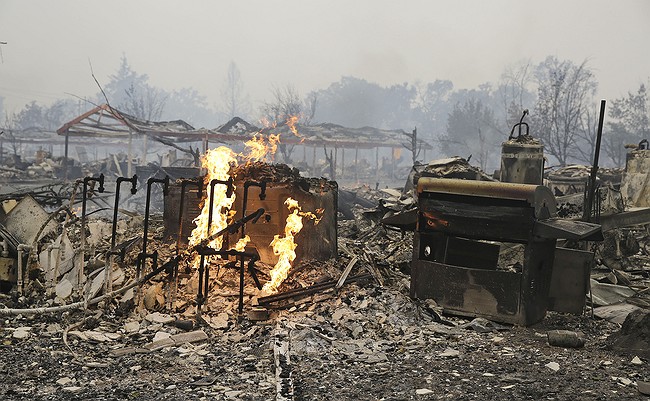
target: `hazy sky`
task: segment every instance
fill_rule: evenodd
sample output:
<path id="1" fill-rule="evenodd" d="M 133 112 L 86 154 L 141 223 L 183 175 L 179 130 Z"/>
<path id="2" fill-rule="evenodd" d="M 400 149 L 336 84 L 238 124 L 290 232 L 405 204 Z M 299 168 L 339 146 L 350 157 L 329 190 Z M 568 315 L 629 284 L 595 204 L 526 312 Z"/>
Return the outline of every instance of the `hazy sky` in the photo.
<path id="1" fill-rule="evenodd" d="M 229 61 L 235 61 L 241 72 L 246 90 L 256 102 L 270 98 L 271 87 L 291 84 L 303 95 L 311 90 L 324 88 L 344 76 L 355 76 L 383 85 L 440 79 L 451 79 L 457 88 L 471 88 L 485 82 L 496 82 L 506 66 L 527 59 L 537 63 L 550 55 L 580 63 L 587 58 L 600 84 L 599 98 L 613 99 L 635 90 L 650 78 L 650 0 L 451 0 L 447 1 L 319 0 L 162 1 L 122 0 L 0 0 L 0 36 L 2 55 L 0 63 L 0 96 L 4 96 L 6 112 L 17 111 L 33 99 L 47 104 L 70 93 L 83 97 L 99 91 L 90 74 L 89 59 L 100 83 L 107 84 L 109 75 L 116 73 L 123 53 L 135 71 L 148 74 L 151 84 L 169 90 L 194 87 L 216 105 Z"/>

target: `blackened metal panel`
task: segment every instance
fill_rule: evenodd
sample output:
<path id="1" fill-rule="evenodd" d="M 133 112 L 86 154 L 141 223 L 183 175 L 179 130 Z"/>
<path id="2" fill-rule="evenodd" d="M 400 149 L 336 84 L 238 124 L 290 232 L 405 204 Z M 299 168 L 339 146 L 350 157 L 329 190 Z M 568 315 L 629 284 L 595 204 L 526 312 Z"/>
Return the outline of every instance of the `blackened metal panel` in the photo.
<path id="1" fill-rule="evenodd" d="M 594 256 L 593 252 L 557 247 L 555 250 L 555 256 L 548 299 L 548 309 L 554 311 L 579 315 L 583 313 L 585 306 L 591 269 L 594 261 Z"/>
<path id="2" fill-rule="evenodd" d="M 473 268 L 488 269 L 496 270 L 499 256 L 500 246 L 492 243 L 471 240 L 455 237 L 448 237 L 446 253 L 444 263 L 449 265 Z"/>
<path id="3" fill-rule="evenodd" d="M 517 242 L 524 242 L 530 240 L 535 220 L 533 208 L 527 206 L 524 201 L 509 200 L 493 198 L 482 198 L 443 194 L 421 194 L 419 201 L 420 213 L 419 230 L 424 232 L 429 231 L 441 232 L 450 235 L 476 239 L 484 239 Z"/>
<path id="4" fill-rule="evenodd" d="M 545 315 L 547 310 L 548 296 L 552 271 L 556 241 L 552 240 L 530 242 L 526 247 L 524 253 L 524 266 L 522 270 L 521 289 L 521 307 L 523 315 L 525 318 L 524 325 L 529 325 L 540 321 Z"/>
<path id="5" fill-rule="evenodd" d="M 452 266 L 441 263 L 418 260 L 414 262 L 411 285 L 411 295 L 420 299 L 433 299 L 439 305 L 449 312 L 482 317 L 501 322 L 515 324 L 526 324 L 529 320 L 520 309 L 521 279 L 521 274 L 504 271 L 495 271 Z"/>

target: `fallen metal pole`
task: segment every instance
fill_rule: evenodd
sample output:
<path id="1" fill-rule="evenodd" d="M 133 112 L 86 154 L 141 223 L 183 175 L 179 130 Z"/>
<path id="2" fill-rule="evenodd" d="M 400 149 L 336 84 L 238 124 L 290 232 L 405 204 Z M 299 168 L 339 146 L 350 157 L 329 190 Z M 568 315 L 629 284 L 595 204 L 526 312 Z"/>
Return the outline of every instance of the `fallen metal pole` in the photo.
<path id="1" fill-rule="evenodd" d="M 259 298 L 257 302 L 261 305 L 265 305 L 294 297 L 313 294 L 336 286 L 337 282 L 335 281 L 326 281 L 328 282 L 313 285 L 309 287 L 291 290 L 281 293 L 265 297 Z M 352 282 L 365 279 L 371 279 L 372 275 L 368 273 L 365 273 L 350 277 L 344 282 Z"/>

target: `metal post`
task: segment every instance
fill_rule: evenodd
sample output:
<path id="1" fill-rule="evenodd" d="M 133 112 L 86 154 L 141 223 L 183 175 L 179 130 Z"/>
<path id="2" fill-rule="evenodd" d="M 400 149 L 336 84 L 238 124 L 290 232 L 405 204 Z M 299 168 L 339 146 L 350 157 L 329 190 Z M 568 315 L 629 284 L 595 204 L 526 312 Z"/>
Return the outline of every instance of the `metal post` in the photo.
<path id="1" fill-rule="evenodd" d="M 63 165 L 64 171 L 64 180 L 67 180 L 68 176 L 68 160 L 69 140 L 69 136 L 67 132 L 66 132 L 65 136 L 64 155 L 64 161 L 63 159 L 64 167 Z"/>
<path id="2" fill-rule="evenodd" d="M 376 186 L 378 186 L 379 180 L 379 147 L 376 147 L 375 158 L 375 180 Z"/>
<path id="3" fill-rule="evenodd" d="M 133 134 L 131 130 L 129 130 L 128 149 L 127 171 L 127 175 L 130 176 L 132 175 L 132 138 Z"/>
<path id="4" fill-rule="evenodd" d="M 153 183 L 159 183 L 163 184 L 163 196 L 167 196 L 169 189 L 169 176 L 165 176 L 165 179 L 159 179 L 152 177 L 147 180 L 147 193 L 146 198 L 143 235 L 142 244 L 142 251 L 138 256 L 136 264 L 136 276 L 138 280 L 142 280 L 142 271 L 146 268 L 146 259 L 151 257 L 154 271 L 157 267 L 157 262 L 158 252 L 156 251 L 150 254 L 147 251 L 149 220 L 151 197 L 151 188 Z M 138 285 L 137 296 L 137 302 L 139 306 L 141 298 L 141 287 Z"/>
<path id="5" fill-rule="evenodd" d="M 595 149 L 594 159 L 589 180 L 587 184 L 587 191 L 583 213 L 583 220 L 587 222 L 591 222 L 591 214 L 593 206 L 595 194 L 600 149 L 601 145 L 602 133 L 605 111 L 606 100 L 601 100 L 600 108 L 600 112 L 597 133 Z"/>
<path id="6" fill-rule="evenodd" d="M 116 183 L 116 190 L 114 204 L 113 219 L 112 224 L 111 245 L 108 253 L 109 257 L 107 259 L 108 264 L 105 269 L 105 293 L 108 294 L 112 291 L 112 279 L 111 275 L 114 261 L 114 257 L 116 253 L 115 249 L 117 224 L 119 200 L 120 196 L 120 184 L 123 182 L 130 182 L 132 186 L 131 189 L 131 193 L 134 194 L 137 192 L 137 176 L 133 175 L 130 179 L 125 177 L 118 177 Z"/>
<path id="7" fill-rule="evenodd" d="M 144 135 L 143 144 L 143 164 L 146 165 L 147 163 L 148 142 L 148 137 L 145 133 Z"/>
<path id="8" fill-rule="evenodd" d="M 355 147 L 355 154 L 354 169 L 355 173 L 354 174 L 355 182 L 358 183 L 358 147 Z"/>
<path id="9" fill-rule="evenodd" d="M 336 176 L 338 160 L 338 147 L 336 147 L 334 148 L 333 167 L 334 175 L 335 177 L 332 177 L 332 179 L 335 179 Z"/>
<path id="10" fill-rule="evenodd" d="M 82 281 L 84 269 L 84 265 L 86 241 L 86 235 L 85 231 L 86 227 L 86 205 L 88 185 L 89 182 L 94 181 L 99 182 L 98 192 L 104 192 L 104 175 L 101 173 L 99 177 L 86 177 L 83 179 L 82 202 L 81 229 L 80 261 L 79 271 L 78 278 L 78 288 L 82 293 Z"/>

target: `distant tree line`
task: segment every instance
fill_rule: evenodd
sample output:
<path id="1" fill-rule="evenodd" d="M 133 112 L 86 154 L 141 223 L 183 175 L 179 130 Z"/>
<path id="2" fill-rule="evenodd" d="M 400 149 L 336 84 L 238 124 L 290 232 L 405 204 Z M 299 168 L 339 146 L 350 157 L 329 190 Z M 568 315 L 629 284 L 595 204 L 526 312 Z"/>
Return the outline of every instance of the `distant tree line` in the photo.
<path id="1" fill-rule="evenodd" d="M 361 78 L 346 76 L 322 89 L 312 91 L 303 96 L 291 85 L 271 88 L 271 97 L 255 110 L 245 90 L 243 77 L 234 62 L 230 63 L 219 94 L 220 104 L 210 105 L 206 97 L 193 88 L 185 88 L 170 92 L 150 85 L 148 75 L 135 72 L 123 55 L 119 68 L 93 98 L 58 100 L 48 107 L 31 101 L 18 112 L 10 115 L 3 112 L 0 96 L 0 110 L 4 118 L 3 127 L 14 130 L 54 130 L 95 104 L 106 103 L 106 97 L 112 106 L 137 118 L 153 121 L 182 119 L 197 127 L 213 128 L 235 116 L 265 124 L 283 124 L 290 116 L 298 116 L 301 124 L 329 122 L 351 127 L 371 126 L 388 129 L 403 129 L 408 132 L 417 127 L 418 137 L 432 144 L 436 150 L 434 157 L 459 155 L 468 158 L 485 170 L 499 166 L 500 144 L 507 139 L 511 128 L 520 118 L 524 109 L 529 109 L 530 134 L 543 142 L 545 151 L 552 164 L 591 163 L 594 151 L 598 114 L 598 99 L 594 98 L 598 84 L 594 72 L 585 60 L 580 64 L 550 56 L 538 64 L 523 62 L 508 66 L 495 83 L 485 83 L 474 89 L 456 89 L 451 81 L 442 79 L 431 82 L 404 83 L 387 86 L 378 85 Z M 628 92 L 627 96 L 609 101 L 601 153 L 601 165 L 621 166 L 625 159 L 625 145 L 650 138 L 650 105 L 646 85 L 642 83 L 637 90 Z"/>

